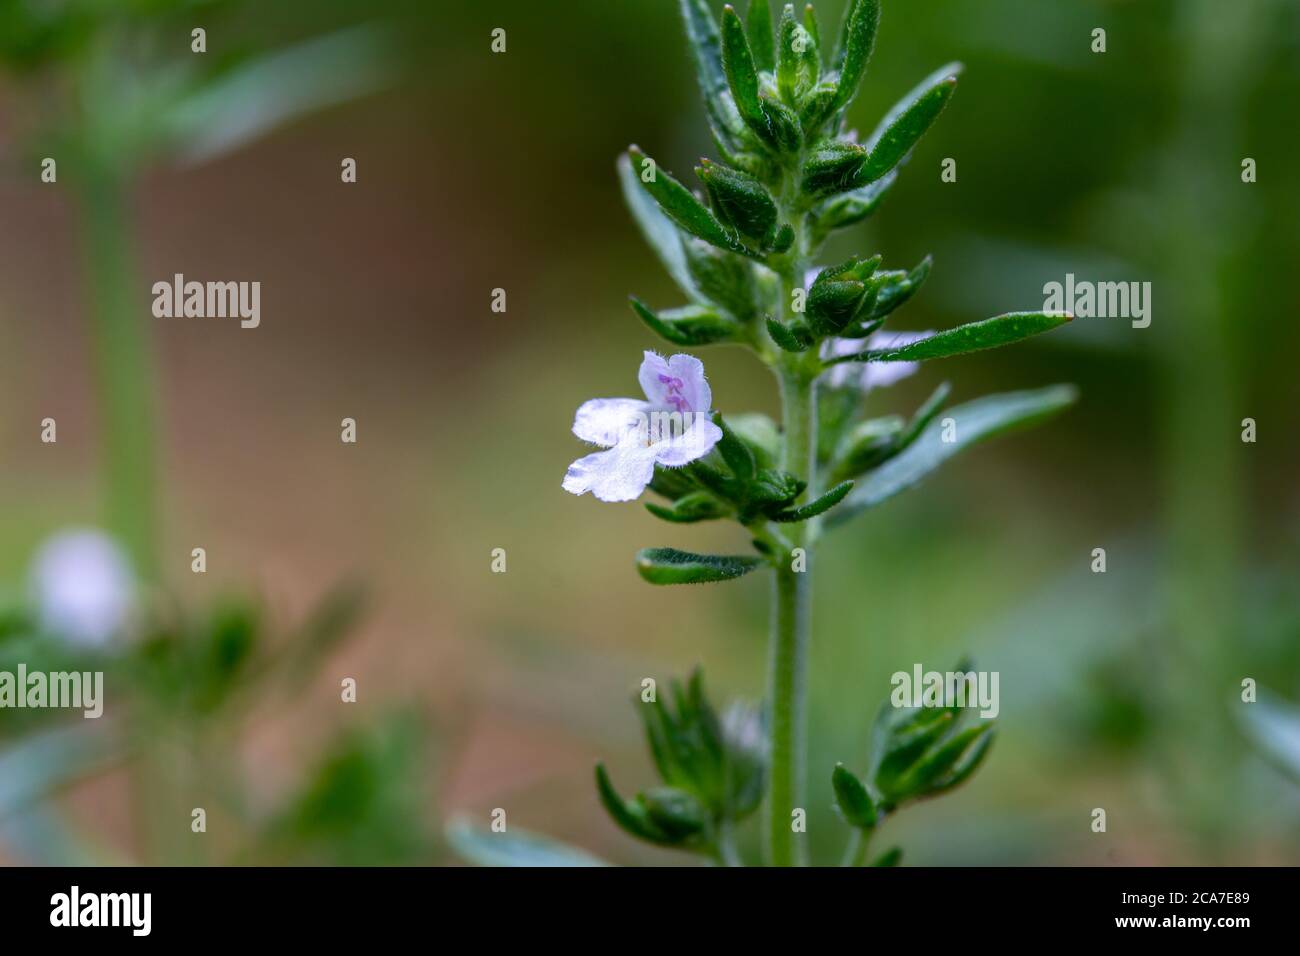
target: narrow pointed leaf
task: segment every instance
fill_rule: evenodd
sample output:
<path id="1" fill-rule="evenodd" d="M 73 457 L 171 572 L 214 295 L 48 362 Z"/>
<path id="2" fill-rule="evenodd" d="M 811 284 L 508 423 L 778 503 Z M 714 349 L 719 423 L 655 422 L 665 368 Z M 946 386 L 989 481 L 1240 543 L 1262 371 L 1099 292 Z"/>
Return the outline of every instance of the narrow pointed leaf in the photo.
<path id="1" fill-rule="evenodd" d="M 736 148 L 733 118 L 728 112 L 725 96 L 728 86 L 723 64 L 720 32 L 707 0 L 680 0 L 680 7 L 689 42 L 696 64 L 699 83 L 710 123 L 722 147 L 730 151 Z"/>
<path id="2" fill-rule="evenodd" d="M 953 328 L 897 348 L 872 350 L 834 360 L 841 361 L 895 362 L 902 361 L 926 361 L 1005 346 L 1054 329 L 1072 320 L 1073 316 L 1068 313 L 1023 312 L 1007 314 Z"/>
<path id="3" fill-rule="evenodd" d="M 802 353 L 812 346 L 815 339 L 808 327 L 800 322 L 789 325 L 784 325 L 772 318 L 767 318 L 767 328 L 770 336 L 777 345 L 784 351 L 795 353 Z"/>
<path id="4" fill-rule="evenodd" d="M 982 728 L 983 732 L 975 737 L 975 741 L 952 765 L 947 773 L 932 782 L 927 795 L 936 795 L 952 790 L 967 780 L 981 765 L 996 736 L 994 725 L 990 724 Z"/>
<path id="5" fill-rule="evenodd" d="M 846 822 L 855 827 L 866 829 L 874 827 L 877 817 L 876 808 L 863 783 L 842 764 L 837 764 L 832 775 L 832 783 L 837 803 Z"/>
<path id="6" fill-rule="evenodd" d="M 448 825 L 446 833 L 448 842 L 457 853 L 470 862 L 483 866 L 506 867 L 605 867 L 608 863 L 584 851 L 540 835 L 517 829 L 512 826 L 508 832 L 495 832 L 474 825 L 463 819 L 456 819 Z"/>
<path id="7" fill-rule="evenodd" d="M 659 585 L 704 583 L 723 581 L 740 577 L 752 571 L 763 563 L 760 558 L 747 556 L 707 555 L 690 553 L 670 548 L 655 548 L 640 550 L 637 555 L 637 570 L 648 583 Z"/>
<path id="8" fill-rule="evenodd" d="M 736 323 L 705 306 L 690 306 L 656 313 L 633 296 L 631 303 L 633 310 L 646 325 L 670 343 L 685 346 L 700 346 L 733 340 L 739 331 Z"/>
<path id="9" fill-rule="evenodd" d="M 751 0 L 747 13 L 746 24 L 747 36 L 757 69 L 773 72 L 776 64 L 774 40 L 774 29 L 769 0 Z"/>
<path id="10" fill-rule="evenodd" d="M 852 490 L 854 482 L 849 480 L 840 483 L 815 500 L 799 508 L 780 512 L 771 516 L 774 521 L 785 523 L 790 523 L 804 521 L 828 511 L 843 500 Z"/>
<path id="11" fill-rule="evenodd" d="M 1070 406 L 1078 398 L 1074 386 L 1058 385 L 1038 390 L 1007 393 L 985 397 L 948 410 L 943 419 L 932 422 L 906 450 L 858 480 L 856 487 L 843 504 L 827 521 L 833 525 L 838 525 L 860 511 L 874 506 L 915 485 L 961 450 L 993 437 L 1040 422 Z M 948 418 L 953 420 L 953 441 L 943 441 L 944 423 Z"/>
<path id="12" fill-rule="evenodd" d="M 668 507 L 649 502 L 644 502 L 644 507 L 653 515 L 671 523 L 696 523 L 707 520 L 716 520 L 727 516 L 732 512 L 729 507 L 709 492 L 697 491 L 683 496 Z"/>
<path id="13" fill-rule="evenodd" d="M 679 229 L 662 211 L 657 203 L 642 185 L 629 156 L 625 153 L 618 158 L 617 167 L 621 189 L 626 203 L 643 236 L 673 279 L 685 294 L 694 301 L 699 301 L 701 294 L 689 271 Z"/>
<path id="14" fill-rule="evenodd" d="M 796 17 L 793 4 L 787 4 L 783 9 L 778 32 L 777 67 L 776 77 L 778 89 L 785 102 L 792 105 L 798 104 L 805 93 L 818 83 L 820 69 L 820 61 L 815 37 Z"/>
<path id="15" fill-rule="evenodd" d="M 740 439 L 720 414 L 716 414 L 713 419 L 722 431 L 723 437 L 718 443 L 717 448 L 734 475 L 738 478 L 748 480 L 754 476 L 756 469 L 756 461 L 753 453 L 745 442 Z"/>
<path id="16" fill-rule="evenodd" d="M 950 394 L 951 388 L 950 383 L 945 382 L 940 384 L 926 401 L 917 411 L 898 440 L 899 451 L 904 450 L 914 442 L 942 409 Z"/>
<path id="17" fill-rule="evenodd" d="M 872 312 L 872 318 L 885 318 L 908 301 L 919 289 L 928 277 L 934 261 L 928 254 L 917 266 L 896 281 L 889 283 L 881 289 Z"/>
<path id="18" fill-rule="evenodd" d="M 840 71 L 840 87 L 837 99 L 839 108 L 847 106 L 855 96 L 873 49 L 880 16 L 880 0 L 850 0 L 846 8 L 839 44 L 833 58 L 833 66 Z"/>
<path id="19" fill-rule="evenodd" d="M 771 132 L 759 98 L 760 86 L 753 57 L 746 38 L 745 29 L 734 9 L 728 4 L 724 9 L 721 26 L 722 42 L 722 60 L 727 81 L 741 118 L 764 142 L 770 142 Z"/>
<path id="20" fill-rule="evenodd" d="M 598 763 L 595 772 L 598 794 L 602 804 L 616 824 L 631 835 L 655 844 L 670 846 L 675 842 L 649 819 L 644 809 L 638 803 L 625 801 L 615 790 L 603 764 Z"/>
<path id="21" fill-rule="evenodd" d="M 854 187 L 864 186 L 880 178 L 896 167 L 908 154 L 941 113 L 954 92 L 961 64 L 949 64 L 925 79 L 915 88 L 886 116 L 867 145 L 870 155 L 858 174 Z"/>
<path id="22" fill-rule="evenodd" d="M 648 182 L 642 172 L 647 157 L 636 147 L 631 147 L 628 153 L 640 184 L 658 203 L 663 213 L 687 232 L 716 246 L 754 258 L 762 258 L 742 245 L 733 233 L 723 226 L 713 214 L 683 185 L 663 169 L 655 165 L 653 177 Z"/>

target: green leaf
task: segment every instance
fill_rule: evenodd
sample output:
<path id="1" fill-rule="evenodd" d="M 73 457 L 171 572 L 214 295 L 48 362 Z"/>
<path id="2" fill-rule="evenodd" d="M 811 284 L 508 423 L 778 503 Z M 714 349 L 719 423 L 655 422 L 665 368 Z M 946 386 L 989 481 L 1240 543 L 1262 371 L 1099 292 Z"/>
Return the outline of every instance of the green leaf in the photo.
<path id="1" fill-rule="evenodd" d="M 740 322 L 749 322 L 756 315 L 758 293 L 753 270 L 748 259 L 691 236 L 682 236 L 682 243 L 688 271 L 704 299 L 729 313 Z"/>
<path id="2" fill-rule="evenodd" d="M 728 88 L 722 57 L 721 39 L 717 23 L 709 7 L 708 0 L 681 0 L 680 7 L 688 38 L 696 64 L 699 83 L 710 123 L 715 134 L 726 149 L 734 151 L 737 146 L 735 124 L 725 98 Z"/>
<path id="3" fill-rule="evenodd" d="M 965 728 L 931 749 L 913 766 L 899 782 L 897 790 L 909 797 L 920 797 L 939 792 L 936 788 L 944 777 L 962 769 L 958 783 L 964 780 L 972 773 L 987 750 L 994 730 L 994 724 L 990 722 Z M 969 760 L 958 766 L 968 752 L 979 755 L 973 764 Z"/>
<path id="4" fill-rule="evenodd" d="M 895 867 L 901 864 L 903 853 L 900 847 L 894 847 L 884 853 L 875 859 L 870 865 L 873 867 Z"/>
<path id="5" fill-rule="evenodd" d="M 769 0 L 751 0 L 747 13 L 746 21 L 747 35 L 757 69 L 774 72 L 776 63 L 774 41 L 774 29 Z"/>
<path id="6" fill-rule="evenodd" d="M 508 832 L 495 832 L 473 825 L 463 818 L 452 821 L 447 827 L 446 836 L 453 849 L 467 860 L 482 866 L 505 867 L 600 867 L 610 865 L 589 853 L 543 836 L 520 830 L 512 826 Z"/>
<path id="7" fill-rule="evenodd" d="M 812 212 L 812 228 L 814 243 L 819 244 L 834 230 L 849 227 L 866 219 L 878 208 L 885 195 L 896 180 L 896 173 L 892 171 L 869 185 L 828 199 Z"/>
<path id="8" fill-rule="evenodd" d="M 811 197 L 828 196 L 854 188 L 859 175 L 869 158 L 868 150 L 858 144 L 838 141 L 827 141 L 813 150 L 802 166 L 800 188 L 804 194 Z"/>
<path id="9" fill-rule="evenodd" d="M 974 741 L 949 768 L 947 773 L 932 781 L 927 794 L 932 796 L 947 792 L 957 787 L 970 777 L 982 763 L 996 736 L 996 732 L 993 724 L 988 724 L 980 728 L 978 734 L 974 735 Z"/>
<path id="10" fill-rule="evenodd" d="M 872 507 L 913 486 L 961 450 L 993 437 L 1040 422 L 1065 409 L 1077 400 L 1077 391 L 1072 385 L 1058 385 L 1038 390 L 1007 393 L 984 397 L 948 410 L 945 420 L 952 419 L 954 426 L 953 442 L 943 442 L 943 422 L 932 422 L 907 449 L 858 481 L 857 486 L 828 522 L 836 526 L 860 511 Z"/>
<path id="11" fill-rule="evenodd" d="M 626 802 L 615 790 L 603 764 L 597 763 L 595 770 L 595 776 L 598 794 L 602 804 L 615 823 L 626 832 L 633 836 L 658 845 L 671 846 L 676 842 L 650 819 L 645 807 L 640 800 Z"/>
<path id="12" fill-rule="evenodd" d="M 819 81 L 820 61 L 815 38 L 806 27 L 797 21 L 793 4 L 785 4 L 779 25 L 776 76 L 778 89 L 785 102 L 792 106 L 799 105 L 804 95 Z"/>
<path id="13" fill-rule="evenodd" d="M 882 177 L 896 167 L 912 149 L 941 113 L 955 89 L 961 65 L 954 63 L 945 66 L 925 79 L 890 111 L 866 145 L 869 152 L 868 158 L 858 174 L 853 187 L 864 186 Z"/>
<path id="14" fill-rule="evenodd" d="M 729 426 L 750 448 L 759 467 L 765 469 L 771 468 L 779 458 L 782 441 L 778 425 L 769 417 L 761 413 L 743 413 L 727 419 Z"/>
<path id="15" fill-rule="evenodd" d="M 762 564 L 762 559 L 748 556 L 704 555 L 685 552 L 670 548 L 650 548 L 639 551 L 637 555 L 637 570 L 648 583 L 659 585 L 705 583 L 723 581 L 737 578 L 749 573 Z"/>
<path id="16" fill-rule="evenodd" d="M 918 265 L 909 272 L 897 276 L 883 286 L 877 298 L 872 314 L 872 319 L 885 318 L 904 304 L 913 296 L 928 277 L 932 267 L 932 259 L 928 254 Z"/>
<path id="17" fill-rule="evenodd" d="M 822 49 L 822 33 L 819 20 L 814 7 L 812 3 L 806 3 L 804 10 L 804 25 L 811 36 L 818 49 Z"/>
<path id="18" fill-rule="evenodd" d="M 628 153 L 642 187 L 656 199 L 665 215 L 690 234 L 721 248 L 755 258 L 763 258 L 744 247 L 688 189 L 655 163 L 649 182 L 645 175 L 647 157 L 637 146 L 631 146 Z"/>
<path id="19" fill-rule="evenodd" d="M 722 60 L 726 78 L 740 116 L 759 138 L 765 142 L 772 144 L 772 132 L 760 101 L 760 86 L 753 57 L 746 38 L 745 29 L 734 9 L 728 4 L 724 8 L 721 26 Z"/>
<path id="20" fill-rule="evenodd" d="M 629 156 L 623 153 L 617 160 L 617 170 L 623 197 L 643 236 L 680 289 L 692 300 L 699 301 L 701 293 L 689 271 L 680 230 L 662 211 L 657 203 L 644 188 Z"/>
<path id="21" fill-rule="evenodd" d="M 184 162 L 205 162 L 233 151 L 304 115 L 375 93 L 390 84 L 395 77 L 394 36 L 378 27 L 361 26 L 314 38 L 249 61 L 215 77 L 159 115 L 164 139 L 180 146 Z"/>
<path id="22" fill-rule="evenodd" d="M 645 502 L 644 507 L 653 515 L 671 523 L 696 523 L 707 520 L 714 520 L 726 517 L 731 513 L 731 509 L 711 493 L 706 491 L 696 491 L 687 494 L 676 500 L 671 507 L 666 507 L 650 502 Z"/>
<path id="23" fill-rule="evenodd" d="M 746 443 L 735 434 L 720 414 L 715 414 L 713 419 L 722 431 L 722 438 L 718 443 L 717 447 L 726 464 L 737 478 L 747 480 L 753 477 L 757 467 L 754 455 Z"/>
<path id="24" fill-rule="evenodd" d="M 798 115 L 792 108 L 765 93 L 760 100 L 760 105 L 769 133 L 768 142 L 778 153 L 795 154 L 803 144 Z"/>
<path id="25" fill-rule="evenodd" d="M 877 818 L 876 807 L 862 782 L 840 762 L 835 767 L 832 774 L 832 783 L 838 805 L 844 818 L 850 825 L 863 829 L 870 829 L 875 826 Z"/>
<path id="26" fill-rule="evenodd" d="M 771 516 L 774 521 L 788 523 L 804 521 L 821 514 L 831 509 L 846 497 L 852 489 L 854 482 L 849 480 L 840 483 L 815 500 L 797 509 L 779 512 Z"/>
<path id="27" fill-rule="evenodd" d="M 964 354 L 1008 345 L 1051 330 L 1072 320 L 1073 316 L 1067 313 L 1023 312 L 1010 313 L 950 329 L 897 348 L 870 350 L 856 355 L 834 359 L 833 363 L 844 361 L 893 362 L 902 361 L 924 361 Z"/>
<path id="28" fill-rule="evenodd" d="M 701 835 L 706 829 L 708 822 L 705 809 L 697 798 L 685 791 L 671 787 L 656 787 L 640 795 L 640 799 L 646 810 L 648 818 L 675 843 L 683 843 Z"/>
<path id="29" fill-rule="evenodd" d="M 898 439 L 898 451 L 900 452 L 912 444 L 942 409 L 950 394 L 951 388 L 950 383 L 942 382 L 913 416 L 906 429 Z"/>
<path id="30" fill-rule="evenodd" d="M 855 96 L 873 49 L 880 17 L 880 0 L 850 0 L 846 8 L 839 42 L 831 64 L 840 71 L 839 91 L 837 99 L 839 109 L 847 106 Z"/>
<path id="31" fill-rule="evenodd" d="M 738 332 L 737 324 L 708 307 L 696 305 L 656 313 L 633 296 L 630 301 L 634 311 L 648 327 L 668 341 L 680 346 L 700 346 L 733 340 Z"/>
<path id="32" fill-rule="evenodd" d="M 769 317 L 766 324 L 770 337 L 784 352 L 799 353 L 806 351 L 817 340 L 805 323 L 800 322 L 784 325 L 774 319 Z"/>

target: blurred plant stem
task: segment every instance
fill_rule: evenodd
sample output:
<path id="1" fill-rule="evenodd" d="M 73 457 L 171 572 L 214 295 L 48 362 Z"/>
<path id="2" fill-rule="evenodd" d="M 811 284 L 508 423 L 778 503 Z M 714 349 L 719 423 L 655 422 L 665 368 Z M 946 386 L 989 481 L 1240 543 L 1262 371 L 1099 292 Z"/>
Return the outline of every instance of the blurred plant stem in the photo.
<path id="1" fill-rule="evenodd" d="M 126 207 L 129 190 L 128 175 L 110 161 L 98 160 L 90 154 L 79 178 L 80 220 L 90 309 L 94 323 L 94 356 L 101 406 L 108 528 L 125 546 L 142 581 L 154 581 L 157 574 L 157 539 L 156 426 L 154 404 L 155 372 L 150 343 L 141 317 L 143 304 L 137 293 L 138 276 L 131 246 L 130 222 Z"/>

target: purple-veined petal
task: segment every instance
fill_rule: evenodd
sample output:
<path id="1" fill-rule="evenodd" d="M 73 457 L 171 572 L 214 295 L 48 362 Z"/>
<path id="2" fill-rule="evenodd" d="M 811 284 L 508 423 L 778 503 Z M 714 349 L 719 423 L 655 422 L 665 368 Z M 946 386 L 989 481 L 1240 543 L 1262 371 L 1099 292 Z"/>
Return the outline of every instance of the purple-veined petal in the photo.
<path id="1" fill-rule="evenodd" d="M 573 426 L 573 433 L 582 440 L 608 448 L 616 446 L 632 432 L 644 427 L 644 421 L 650 407 L 646 402 L 629 398 L 590 399 L 577 410 Z"/>
<path id="2" fill-rule="evenodd" d="M 711 390 L 706 380 L 703 364 L 698 358 L 685 354 L 677 354 L 666 360 L 654 352 L 646 351 L 638 375 L 639 382 L 650 404 L 655 407 L 680 411 L 708 412 L 712 405 Z"/>
<path id="3" fill-rule="evenodd" d="M 571 463 L 563 481 L 563 489 L 578 496 L 589 491 L 600 500 L 608 502 L 630 501 L 639 497 L 654 476 L 655 448 L 631 439 L 605 451 L 594 453 Z"/>

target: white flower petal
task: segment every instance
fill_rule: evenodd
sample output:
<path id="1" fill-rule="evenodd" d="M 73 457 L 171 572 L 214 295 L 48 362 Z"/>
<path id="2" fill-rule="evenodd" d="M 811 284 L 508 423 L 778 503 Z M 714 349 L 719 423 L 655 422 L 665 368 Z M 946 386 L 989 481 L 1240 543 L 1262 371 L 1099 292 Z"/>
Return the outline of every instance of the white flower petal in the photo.
<path id="1" fill-rule="evenodd" d="M 134 578 L 125 555 L 113 539 L 98 531 L 64 531 L 43 543 L 33 562 L 31 584 L 41 625 L 55 635 L 81 646 L 102 646 L 125 629 L 134 606 Z"/>
<path id="2" fill-rule="evenodd" d="M 631 501 L 639 497 L 654 476 L 655 448 L 633 441 L 626 441 L 616 447 L 589 455 L 574 462 L 570 466 L 563 481 L 563 489 L 578 496 L 589 491 L 597 498 L 607 502 Z"/>
<path id="3" fill-rule="evenodd" d="M 715 423 L 701 415 L 697 415 L 690 428 L 683 433 L 654 445 L 657 463 L 670 467 L 678 467 L 703 457 L 708 454 L 722 437 L 722 431 Z"/>
<path id="4" fill-rule="evenodd" d="M 608 448 L 619 444 L 628 434 L 644 427 L 645 418 L 649 410 L 648 404 L 639 400 L 628 398 L 609 398 L 588 400 L 577 411 L 572 429 L 574 434 L 582 440 Z"/>

